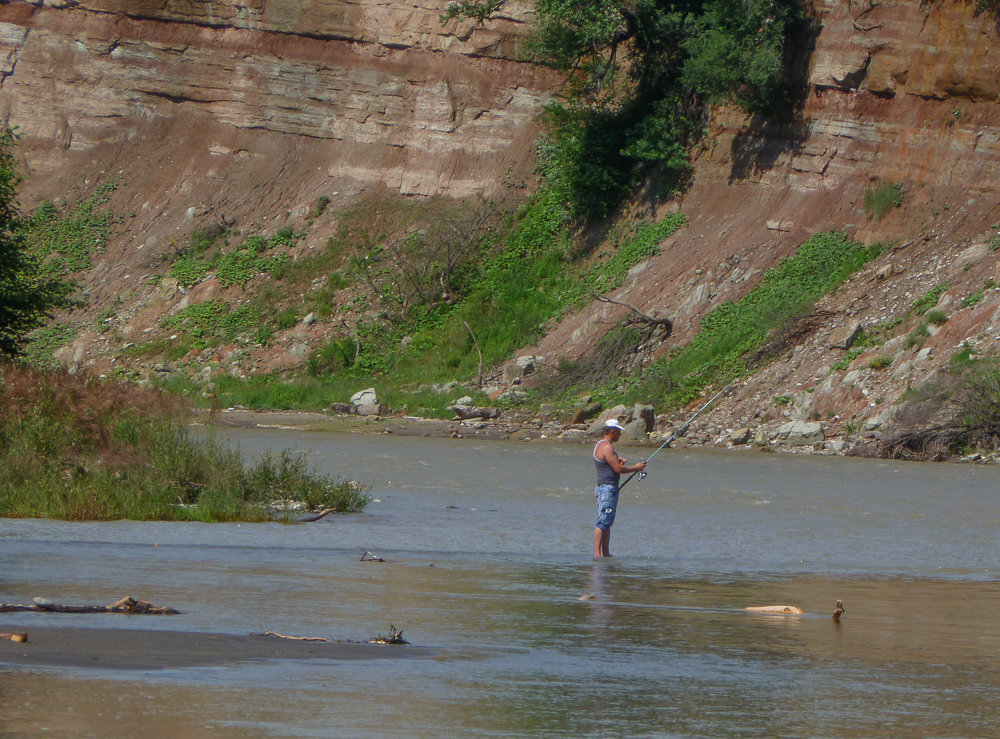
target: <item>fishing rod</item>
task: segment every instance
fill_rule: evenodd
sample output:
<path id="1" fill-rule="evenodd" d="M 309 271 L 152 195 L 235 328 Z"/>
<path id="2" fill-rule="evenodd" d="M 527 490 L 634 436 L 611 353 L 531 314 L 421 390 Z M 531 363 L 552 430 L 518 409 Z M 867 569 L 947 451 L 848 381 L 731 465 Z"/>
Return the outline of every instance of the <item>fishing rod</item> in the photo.
<path id="1" fill-rule="evenodd" d="M 734 384 L 738 380 L 734 380 L 725 387 L 719 391 L 702 406 L 679 428 L 645 460 L 647 464 L 664 448 L 679 435 L 706 409 L 720 396 Z M 618 488 L 620 492 L 631 479 L 637 475 L 641 481 L 647 474 L 643 469 L 632 473 Z"/>

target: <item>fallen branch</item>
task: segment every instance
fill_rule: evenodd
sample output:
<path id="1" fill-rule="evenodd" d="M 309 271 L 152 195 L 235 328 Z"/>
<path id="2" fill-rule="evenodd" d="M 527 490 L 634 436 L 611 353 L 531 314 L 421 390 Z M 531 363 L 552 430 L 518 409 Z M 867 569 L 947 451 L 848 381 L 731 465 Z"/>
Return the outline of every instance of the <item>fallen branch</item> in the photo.
<path id="1" fill-rule="evenodd" d="M 300 522 L 313 522 L 319 520 L 329 514 L 338 510 L 337 508 L 325 508 L 317 514 L 300 518 L 297 520 Z"/>
<path id="2" fill-rule="evenodd" d="M 322 637 L 303 637 L 287 635 L 271 631 L 265 631 L 263 636 L 299 641 L 314 642 L 329 642 L 330 639 Z M 251 633 L 251 637 L 256 634 Z"/>
<path id="3" fill-rule="evenodd" d="M 385 560 L 381 557 L 375 554 L 370 551 L 366 551 L 362 556 L 360 560 L 361 562 L 367 561 L 384 562 Z"/>
<path id="4" fill-rule="evenodd" d="M 113 613 L 136 614 L 165 615 L 181 613 L 173 608 L 157 606 L 145 601 L 133 599 L 130 595 L 109 605 L 100 606 L 96 605 L 63 605 L 53 603 L 43 598 L 35 598 L 32 605 L 0 603 L 0 613 L 15 612 L 44 612 L 67 613 Z"/>
<path id="5" fill-rule="evenodd" d="M 368 643 L 375 644 L 407 644 L 410 643 L 403 639 L 402 634 L 403 634 L 402 630 L 396 630 L 394 625 L 390 625 L 390 636 L 384 636 L 380 634 L 375 638 L 368 640 Z"/>

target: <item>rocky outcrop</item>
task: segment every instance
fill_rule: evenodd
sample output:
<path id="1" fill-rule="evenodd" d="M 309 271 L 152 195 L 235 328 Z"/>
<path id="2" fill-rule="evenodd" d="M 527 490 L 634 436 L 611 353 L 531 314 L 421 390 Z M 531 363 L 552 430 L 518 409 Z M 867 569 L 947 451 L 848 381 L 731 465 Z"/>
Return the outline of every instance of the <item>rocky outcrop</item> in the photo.
<path id="1" fill-rule="evenodd" d="M 0 6 L 0 57 L 1 61 L 0 116 L 21 131 L 31 176 L 29 190 L 55 190 L 67 165 L 78 173 L 84 158 L 116 167 L 121 178 L 135 182 L 144 165 L 159 171 L 169 204 L 171 187 L 186 187 L 185 214 L 193 201 L 207 212 L 224 208 L 236 217 L 248 204 L 228 202 L 218 195 L 269 171 L 285 179 L 278 188 L 287 196 L 308 181 L 342 193 L 379 184 L 405 194 L 445 194 L 461 197 L 498 188 L 506 168 L 529 174 L 537 111 L 554 83 L 550 72 L 486 53 L 486 49 L 516 43 L 524 23 L 511 19 L 492 24 L 502 30 L 465 29 L 439 23 L 443 3 L 405 9 L 383 4 L 354 5 L 329 2 L 209 3 L 97 2 L 54 7 L 15 2 Z M 210 188 L 201 189 L 194 183 L 207 177 Z M 277 158 L 269 168 L 263 160 Z"/>

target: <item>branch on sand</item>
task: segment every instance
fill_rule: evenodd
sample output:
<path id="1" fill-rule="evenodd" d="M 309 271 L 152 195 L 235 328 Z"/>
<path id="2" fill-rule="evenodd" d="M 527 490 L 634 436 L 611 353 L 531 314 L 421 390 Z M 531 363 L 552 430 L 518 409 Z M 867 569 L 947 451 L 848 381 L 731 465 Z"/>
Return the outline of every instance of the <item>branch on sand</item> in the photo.
<path id="1" fill-rule="evenodd" d="M 281 639 L 310 642 L 330 642 L 330 639 L 322 637 L 305 637 L 286 635 L 271 631 L 265 631 L 262 636 L 268 637 L 281 638 Z M 258 634 L 251 633 L 251 636 L 255 636 Z"/>
<path id="2" fill-rule="evenodd" d="M 29 605 L 0 603 L 0 613 L 17 612 L 27 612 L 82 613 L 110 613 L 164 615 L 177 614 L 181 612 L 169 607 L 156 606 L 148 602 L 134 599 L 130 596 L 126 596 L 118 601 L 104 606 L 96 605 L 64 605 L 53 603 L 43 598 L 34 597 L 34 603 Z"/>

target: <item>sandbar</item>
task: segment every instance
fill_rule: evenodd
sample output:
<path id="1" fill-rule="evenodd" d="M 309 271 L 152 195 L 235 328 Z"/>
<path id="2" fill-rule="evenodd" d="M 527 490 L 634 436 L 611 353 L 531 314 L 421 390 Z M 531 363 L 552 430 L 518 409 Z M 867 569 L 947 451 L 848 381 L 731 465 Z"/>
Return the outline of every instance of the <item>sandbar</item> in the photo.
<path id="1" fill-rule="evenodd" d="M 28 643 L 0 641 L 0 665 L 36 667 L 76 667 L 119 670 L 163 670 L 193 667 L 211 667 L 262 660 L 361 660 L 429 656 L 433 649 L 403 644 L 377 644 L 335 641 L 326 642 L 298 641 L 255 634 L 238 634 L 130 629 L 115 629 L 0 625 L 0 632 L 28 633 Z"/>

